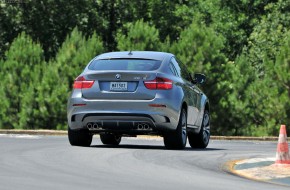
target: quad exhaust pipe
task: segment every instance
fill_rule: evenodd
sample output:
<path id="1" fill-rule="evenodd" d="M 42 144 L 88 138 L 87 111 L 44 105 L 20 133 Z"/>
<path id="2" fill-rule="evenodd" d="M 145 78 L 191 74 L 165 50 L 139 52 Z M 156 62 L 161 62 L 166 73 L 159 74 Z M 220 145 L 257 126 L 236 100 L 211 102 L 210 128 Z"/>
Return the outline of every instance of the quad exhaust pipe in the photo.
<path id="1" fill-rule="evenodd" d="M 102 129 L 102 126 L 95 122 L 91 122 L 87 123 L 86 127 L 90 130 L 97 130 Z M 140 130 L 150 130 L 150 125 L 147 123 L 138 123 L 137 125 L 137 129 Z"/>

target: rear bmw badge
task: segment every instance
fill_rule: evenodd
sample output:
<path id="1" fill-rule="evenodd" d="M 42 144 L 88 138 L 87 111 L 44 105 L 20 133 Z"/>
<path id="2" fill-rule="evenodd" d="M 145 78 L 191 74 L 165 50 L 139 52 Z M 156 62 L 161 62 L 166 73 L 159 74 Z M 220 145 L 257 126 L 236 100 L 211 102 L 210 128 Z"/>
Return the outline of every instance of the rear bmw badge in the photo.
<path id="1" fill-rule="evenodd" d="M 122 79 L 121 78 L 121 75 L 120 74 L 116 74 L 115 78 L 118 80 Z"/>

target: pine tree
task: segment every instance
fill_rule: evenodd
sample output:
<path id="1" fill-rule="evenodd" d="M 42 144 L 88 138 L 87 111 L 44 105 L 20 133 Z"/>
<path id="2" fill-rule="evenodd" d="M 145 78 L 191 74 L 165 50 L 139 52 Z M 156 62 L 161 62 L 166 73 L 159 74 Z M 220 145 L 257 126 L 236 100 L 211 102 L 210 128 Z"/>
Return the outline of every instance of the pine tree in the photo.
<path id="1" fill-rule="evenodd" d="M 217 35 L 213 29 L 209 26 L 205 26 L 204 24 L 200 24 L 193 22 L 188 28 L 181 32 L 180 38 L 178 42 L 173 43 L 170 51 L 176 55 L 188 68 L 191 73 L 204 73 L 207 77 L 207 82 L 202 87 L 209 98 L 211 103 L 212 117 L 212 121 L 211 125 L 215 128 L 214 132 L 218 131 L 218 127 L 221 125 L 219 118 L 223 113 L 216 110 L 220 110 L 219 103 L 221 97 L 224 91 L 218 91 L 218 86 L 220 82 L 223 82 L 220 75 L 224 72 L 222 68 L 223 65 L 226 64 L 226 59 L 224 55 L 221 51 L 223 47 L 224 40 L 222 36 Z"/>
<path id="2" fill-rule="evenodd" d="M 290 6 L 290 2 L 288 1 L 279 0 L 277 3 L 270 3 L 264 8 L 267 12 L 257 25 L 253 28 L 253 32 L 250 35 L 248 39 L 247 46 L 245 46 L 242 53 L 248 57 L 248 61 L 252 64 L 261 76 L 265 74 L 266 70 L 266 61 L 270 61 L 274 62 L 277 55 L 284 40 L 286 32 L 289 30 L 290 24 L 290 14 L 288 10 Z"/>
<path id="3" fill-rule="evenodd" d="M 44 60 L 43 51 L 41 47 L 38 43 L 34 43 L 31 38 L 24 33 L 21 33 L 12 43 L 9 50 L 5 53 L 6 59 L 1 65 L 1 76 L 3 77 L 1 81 L 1 89 L 2 99 L 1 103 L 2 110 L 0 114 L 1 120 L 1 128 L 34 128 L 33 121 L 33 110 L 37 108 L 37 103 L 35 99 L 36 88 L 41 76 L 42 72 L 42 67 Z"/>
<path id="4" fill-rule="evenodd" d="M 253 72 L 251 67 L 248 67 L 247 62 L 243 62 L 243 57 L 235 62 L 228 62 L 221 65 L 219 72 L 212 74 L 217 76 L 215 76 L 215 84 L 209 84 L 214 87 L 209 96 L 211 105 L 213 124 L 212 133 L 222 135 L 242 135 L 243 131 L 246 126 L 247 119 L 245 119 L 249 111 L 247 107 L 248 102 L 247 101 L 244 90 L 247 85 L 251 80 L 252 75 Z"/>
<path id="5" fill-rule="evenodd" d="M 10 118 L 10 116 L 6 114 L 8 114 L 8 110 L 10 106 L 10 101 L 8 97 L 7 99 L 6 93 L 7 89 L 6 88 L 6 83 L 8 83 L 7 76 L 4 76 L 8 74 L 7 73 L 3 71 L 3 67 L 4 61 L 2 60 L 0 60 L 0 95 L 2 100 L 0 102 L 0 108 L 1 106 L 0 113 L 0 129 L 3 128 L 12 128 L 14 127 L 9 124 Z"/>
<path id="6" fill-rule="evenodd" d="M 103 45 L 99 37 L 94 34 L 86 40 L 83 36 L 81 32 L 80 33 L 76 27 L 69 36 L 68 35 L 65 41 L 62 45 L 56 56 L 56 59 L 49 62 L 45 69 L 41 83 L 39 87 L 38 101 L 40 106 L 39 113 L 39 118 L 42 118 L 38 122 L 40 126 L 42 123 L 42 128 L 61 129 L 66 128 L 67 119 L 66 118 L 66 113 L 67 99 L 72 89 L 72 85 L 74 80 L 82 71 L 92 58 L 104 51 Z"/>
<path id="7" fill-rule="evenodd" d="M 128 28 L 128 33 L 129 34 L 125 35 L 119 32 L 117 35 L 117 44 L 118 42 L 117 48 L 122 51 L 129 50 L 153 50 L 157 51 L 160 47 L 159 34 L 158 30 L 153 26 L 150 26 L 148 23 L 144 22 L 142 19 L 137 21 L 133 24 L 132 25 L 130 24 Z"/>
<path id="8" fill-rule="evenodd" d="M 279 91 L 280 95 L 277 99 L 283 103 L 284 103 L 284 109 L 287 114 L 287 116 L 283 118 L 280 119 L 280 123 L 283 124 L 290 124 L 290 29 L 285 35 L 284 42 L 281 47 L 279 52 L 281 52 L 276 56 L 276 60 L 274 65 L 273 63 L 273 72 L 274 70 L 273 76 L 274 76 L 272 81 L 270 82 L 275 82 L 279 88 Z M 288 132 L 290 132 L 289 126 L 288 128 Z"/>
<path id="9" fill-rule="evenodd" d="M 225 59 L 224 55 L 220 52 L 223 47 L 223 40 L 222 36 L 217 35 L 213 29 L 204 25 L 193 22 L 188 28 L 181 32 L 180 39 L 172 45 L 171 52 L 173 52 L 182 62 L 188 66 L 191 71 L 198 72 L 207 72 L 212 65 L 219 65 L 224 63 Z"/>

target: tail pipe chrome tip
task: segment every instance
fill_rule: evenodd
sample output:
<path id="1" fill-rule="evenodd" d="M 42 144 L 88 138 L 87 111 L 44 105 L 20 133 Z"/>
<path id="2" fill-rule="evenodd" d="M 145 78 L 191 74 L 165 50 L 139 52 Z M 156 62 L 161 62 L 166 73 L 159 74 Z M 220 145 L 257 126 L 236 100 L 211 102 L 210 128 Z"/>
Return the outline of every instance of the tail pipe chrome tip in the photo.
<path id="1" fill-rule="evenodd" d="M 146 124 L 143 124 L 145 130 L 148 130 L 150 128 L 149 125 L 145 123 Z"/>
<path id="2" fill-rule="evenodd" d="M 144 128 L 143 124 L 139 123 L 138 125 L 138 129 L 141 130 L 145 129 Z"/>
<path id="3" fill-rule="evenodd" d="M 99 125 L 96 123 L 93 124 L 93 129 L 99 129 Z"/>
<path id="4" fill-rule="evenodd" d="M 94 126 L 90 123 L 89 124 L 88 122 L 87 127 L 90 131 L 93 127 Z"/>

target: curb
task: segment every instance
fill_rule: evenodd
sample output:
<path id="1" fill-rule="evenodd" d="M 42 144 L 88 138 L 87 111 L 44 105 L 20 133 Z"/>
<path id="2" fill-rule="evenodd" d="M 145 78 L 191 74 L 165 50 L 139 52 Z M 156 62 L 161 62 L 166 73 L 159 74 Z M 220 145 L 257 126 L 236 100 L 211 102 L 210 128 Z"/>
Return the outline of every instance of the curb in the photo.
<path id="1" fill-rule="evenodd" d="M 40 135 L 59 136 L 63 136 L 67 135 L 67 131 L 65 130 L 26 130 L 4 129 L 0 129 L 0 134 L 17 134 L 36 135 Z M 278 141 L 278 137 L 254 137 L 236 136 L 211 136 L 211 140 L 232 140 L 251 141 Z M 142 137 L 153 138 L 162 138 L 158 136 L 153 136 L 141 135 Z M 286 138 L 290 141 L 290 137 Z"/>
<path id="2" fill-rule="evenodd" d="M 34 135 L 45 135 L 58 136 L 62 136 L 67 135 L 67 131 L 61 130 L 13 130 L 15 129 L 10 130 L 6 130 L 0 129 L 0 134 L 17 134 Z"/>
<path id="3" fill-rule="evenodd" d="M 235 175 L 251 180 L 265 182 L 288 187 L 290 186 L 290 165 L 288 166 L 278 166 L 274 164 L 275 162 L 275 158 L 253 158 L 251 159 L 239 160 L 235 160 L 227 162 L 224 166 L 225 170 Z"/>

